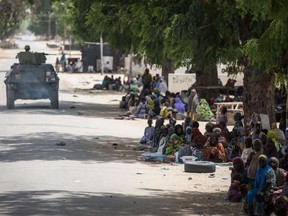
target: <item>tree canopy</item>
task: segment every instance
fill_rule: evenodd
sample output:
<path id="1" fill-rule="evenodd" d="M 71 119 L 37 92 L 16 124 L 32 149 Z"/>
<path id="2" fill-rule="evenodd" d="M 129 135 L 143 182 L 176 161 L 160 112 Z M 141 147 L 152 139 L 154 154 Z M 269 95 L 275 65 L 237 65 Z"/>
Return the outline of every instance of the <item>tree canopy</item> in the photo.
<path id="1" fill-rule="evenodd" d="M 14 34 L 18 30 L 20 25 L 23 20 L 27 15 L 29 13 L 28 8 L 35 2 L 32 0 L 28 0 L 24 1 L 20 0 L 12 0 L 14 1 L 7 0 L 3 0 L 1 1 L 0 2 L 0 40 L 8 37 Z"/>
<path id="2" fill-rule="evenodd" d="M 172 59 L 176 66 L 184 65 L 201 68 L 203 74 L 206 68 L 213 68 L 218 63 L 227 63 L 232 65 L 235 71 L 243 70 L 246 78 L 244 84 L 247 90 L 245 98 L 249 101 L 258 100 L 272 101 L 273 97 L 273 88 L 269 88 L 268 98 L 260 98 L 257 92 L 253 92 L 252 87 L 256 84 L 260 86 L 264 84 L 271 86 L 275 77 L 275 72 L 282 74 L 287 74 L 287 23 L 287 10 L 288 4 L 284 1 L 271 1 L 249 0 L 227 1 L 223 0 L 209 1 L 196 0 L 192 1 L 185 0 L 175 1 L 171 0 L 163 1 L 112 1 L 95 1 L 91 4 L 91 8 L 85 11 L 86 27 L 98 34 L 102 33 L 111 45 L 129 50 L 132 44 L 134 52 L 143 53 L 150 62 L 160 64 L 167 59 Z M 248 115 L 257 109 L 256 104 L 245 104 Z M 264 107 L 260 112 L 268 112 L 271 117 L 273 110 Z"/>
<path id="3" fill-rule="evenodd" d="M 269 1 L 251 0 L 253 1 L 241 0 L 241 6 L 246 12 L 250 12 L 254 19 L 260 19 L 267 25 L 263 32 L 259 37 L 250 38 L 244 48 L 244 52 L 247 56 L 251 64 L 256 65 L 260 68 L 279 74 L 287 79 L 288 69 L 288 16 L 287 12 L 288 6 L 288 2 L 283 0 L 277 1 Z"/>

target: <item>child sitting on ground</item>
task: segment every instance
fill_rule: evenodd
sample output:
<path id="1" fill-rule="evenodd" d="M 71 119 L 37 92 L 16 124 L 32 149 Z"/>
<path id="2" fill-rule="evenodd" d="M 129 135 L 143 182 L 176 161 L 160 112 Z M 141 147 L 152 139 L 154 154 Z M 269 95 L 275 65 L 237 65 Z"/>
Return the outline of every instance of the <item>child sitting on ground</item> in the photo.
<path id="1" fill-rule="evenodd" d="M 203 161 L 204 157 L 203 159 L 203 147 L 205 143 L 205 137 L 202 135 L 201 134 L 197 135 L 197 136 L 193 138 L 192 143 L 193 148 L 192 149 L 192 156 L 195 156 L 196 157 L 196 161 Z"/>
<path id="2" fill-rule="evenodd" d="M 163 128 L 162 136 L 159 142 L 159 146 L 157 152 L 163 154 L 164 156 L 165 152 L 165 149 L 163 148 L 167 145 L 168 137 L 168 128 L 165 126 L 161 126 L 163 127 L 162 130 Z"/>
<path id="3" fill-rule="evenodd" d="M 154 143 L 153 143 L 155 131 L 155 129 L 152 125 L 153 122 L 152 119 L 148 119 L 147 121 L 148 127 L 146 127 L 144 131 L 144 135 L 141 139 L 140 142 L 140 144 L 144 144 L 153 146 Z"/>
<path id="4" fill-rule="evenodd" d="M 240 181 L 239 181 L 235 179 L 236 180 L 233 180 L 229 188 L 228 196 L 228 200 L 231 202 L 241 202 L 242 198 L 242 196 L 240 186 L 241 185 Z"/>
<path id="5" fill-rule="evenodd" d="M 190 144 L 191 146 L 192 138 L 192 128 L 189 126 L 187 126 L 185 130 L 186 131 L 185 136 L 185 142 L 184 140 L 185 144 Z"/>
<path id="6" fill-rule="evenodd" d="M 165 102 L 162 107 L 160 111 L 160 116 L 165 119 L 167 119 L 171 117 L 172 115 L 172 114 L 169 110 L 169 103 L 167 102 Z"/>

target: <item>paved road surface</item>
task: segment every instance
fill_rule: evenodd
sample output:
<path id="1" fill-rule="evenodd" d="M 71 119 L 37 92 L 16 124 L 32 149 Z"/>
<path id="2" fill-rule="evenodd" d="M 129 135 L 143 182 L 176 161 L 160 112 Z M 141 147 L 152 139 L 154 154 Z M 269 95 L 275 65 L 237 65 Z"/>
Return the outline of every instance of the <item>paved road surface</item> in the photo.
<path id="1" fill-rule="evenodd" d="M 172 166 L 168 164 L 155 164 L 139 162 L 135 159 L 141 154 L 132 150 L 142 134 L 147 122 L 143 120 L 127 121 L 114 119 L 119 113 L 118 104 L 122 95 L 118 93 L 113 94 L 87 90 L 81 91 L 73 90 L 73 85 L 86 85 L 76 81 L 88 79 L 87 88 L 96 80 L 100 78 L 95 75 L 84 75 L 60 74 L 60 110 L 50 110 L 48 100 L 32 101 L 17 101 L 15 110 L 7 110 L 5 106 L 5 87 L 3 81 L 4 73 L 0 73 L 0 190 L 0 215 L 94 215 L 120 215 L 124 216 L 131 215 L 222 215 L 227 214 L 227 210 L 223 208 L 223 197 L 228 188 L 229 173 L 226 168 L 219 167 L 220 172 L 213 181 L 206 175 L 184 173 L 182 165 Z M 0 58 L 0 65 L 9 68 L 10 62 L 15 60 Z M 31 47 L 44 48 L 42 43 L 31 42 Z M 239 208 L 234 204 L 226 203 L 228 208 Z M 207 206 L 207 202 L 213 202 L 213 208 Z M 229 215 L 233 215 L 233 210 L 229 210 Z M 7 51 L 7 55 L 12 55 L 11 51 Z"/>

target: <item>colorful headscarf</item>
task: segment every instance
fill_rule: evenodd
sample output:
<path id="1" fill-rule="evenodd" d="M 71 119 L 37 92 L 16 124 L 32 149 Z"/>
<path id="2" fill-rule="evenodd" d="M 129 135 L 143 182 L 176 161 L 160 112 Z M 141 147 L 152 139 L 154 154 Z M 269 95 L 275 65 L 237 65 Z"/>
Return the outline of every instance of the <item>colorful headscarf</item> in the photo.
<path id="1" fill-rule="evenodd" d="M 268 164 L 268 159 L 266 155 L 262 154 L 258 156 L 258 163 L 261 158 L 264 158 L 266 163 L 264 168 L 263 168 L 259 166 L 258 170 L 257 171 L 255 182 L 253 190 L 248 192 L 247 197 L 247 201 L 249 205 L 252 205 L 254 198 L 257 192 L 258 192 L 264 187 L 266 179 L 265 176 L 268 171 L 269 171 L 270 167 Z"/>
<path id="2" fill-rule="evenodd" d="M 185 105 L 181 100 L 181 99 L 177 97 L 175 98 L 175 102 L 174 106 L 177 110 L 178 112 L 184 114 L 185 110 Z"/>
<path id="3" fill-rule="evenodd" d="M 239 164 L 239 167 L 236 168 L 238 168 L 237 170 L 234 166 L 234 170 L 235 169 L 237 173 L 243 173 L 245 169 L 244 162 L 241 157 L 235 157 L 232 162 L 233 162 L 233 167 L 235 163 L 236 164 Z"/>
<path id="4" fill-rule="evenodd" d="M 264 154 L 262 154 L 257 158 L 261 159 L 259 158 L 266 158 L 268 157 Z"/>
<path id="5" fill-rule="evenodd" d="M 253 155 L 251 159 L 250 164 L 247 169 L 248 178 L 253 179 L 257 178 L 256 177 L 257 170 L 259 162 L 259 156 L 263 154 L 263 148 L 262 141 L 259 139 L 255 139 L 253 142 L 253 148 L 256 142 L 260 142 L 260 150 Z"/>
<path id="6" fill-rule="evenodd" d="M 180 137 L 178 137 L 174 132 L 168 139 L 167 148 L 166 146 L 165 154 L 166 156 L 173 155 L 178 151 L 182 143 Z"/>
<path id="7" fill-rule="evenodd" d="M 271 130 L 270 129 L 267 133 L 267 137 L 273 140 L 274 143 L 278 142 L 277 141 L 277 139 L 275 131 Z"/>
<path id="8" fill-rule="evenodd" d="M 266 167 L 262 168 L 259 166 L 257 171 L 255 185 L 254 184 L 254 189 L 258 189 L 258 191 L 262 189 L 265 183 L 265 175 L 270 168 L 270 166 L 268 164 L 268 159 L 266 155 L 262 154 L 259 157 L 259 161 L 262 158 L 266 159 L 265 160 L 265 166 Z"/>
<path id="9" fill-rule="evenodd" d="M 197 134 L 197 135 L 193 137 L 192 142 L 193 144 L 197 144 L 196 143 L 198 139 L 201 139 L 201 146 L 195 146 L 198 147 L 203 147 L 205 144 L 207 140 L 207 138 L 201 134 Z"/>
<path id="10" fill-rule="evenodd" d="M 214 116 L 213 112 L 212 112 L 208 103 L 205 99 L 201 99 L 199 105 L 197 107 L 197 119 L 200 120 L 205 120 L 213 118 Z"/>
<path id="11" fill-rule="evenodd" d="M 149 96 L 144 97 L 146 98 L 147 105 L 146 106 L 147 110 L 153 110 L 155 105 L 153 99 Z"/>

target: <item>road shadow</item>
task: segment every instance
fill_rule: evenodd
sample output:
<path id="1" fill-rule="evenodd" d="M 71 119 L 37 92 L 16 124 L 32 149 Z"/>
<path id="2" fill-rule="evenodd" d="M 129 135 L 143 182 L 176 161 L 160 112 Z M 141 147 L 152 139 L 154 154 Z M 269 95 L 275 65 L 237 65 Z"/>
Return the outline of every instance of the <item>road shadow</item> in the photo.
<path id="1" fill-rule="evenodd" d="M 17 216 L 28 215 L 46 215 L 63 216 L 67 215 L 72 216 L 76 216 L 83 215 L 88 216 L 93 215 L 102 216 L 133 216 L 138 215 L 153 216 L 166 215 L 164 216 L 176 215 L 180 216 L 189 215 L 227 215 L 232 216 L 241 215 L 241 203 L 232 203 L 223 200 L 223 193 L 195 192 L 176 192 L 170 191 L 158 192 L 151 192 L 147 195 L 136 196 L 134 195 L 114 193 L 100 193 L 58 190 L 46 190 L 42 191 L 14 191 L 0 194 L 0 215 L 13 215 Z M 145 188 L 140 190 L 146 190 Z"/>
<path id="2" fill-rule="evenodd" d="M 35 133 L 25 134 L 25 136 L 18 136 L 0 137 L 0 162 L 13 162 L 22 161 L 45 160 L 49 161 L 66 160 L 100 162 L 99 163 L 121 161 L 121 163 L 135 163 L 138 157 L 144 151 L 136 151 L 135 148 L 139 143 L 139 139 L 126 138 L 110 136 L 78 136 L 69 134 L 50 132 L 43 132 L 41 133 Z"/>
<path id="3" fill-rule="evenodd" d="M 15 114 L 20 113 L 31 114 L 35 115 L 39 114 L 62 115 L 80 115 L 84 117 L 107 118 L 116 118 L 120 116 L 118 115 L 123 115 L 126 111 L 119 108 L 120 99 L 118 98 L 125 95 L 125 93 L 117 91 L 100 90 L 90 89 L 76 89 L 70 90 L 61 90 L 60 93 L 59 109 L 50 109 L 50 99 L 34 100 L 16 100 L 14 109 L 10 110 L 7 109 L 6 105 L 0 105 L 0 112 L 4 114 L 7 113 L 11 113 Z M 107 95 L 116 95 L 115 99 L 108 101 L 110 104 L 97 103 L 97 96 L 105 97 Z M 79 98 L 88 96 L 86 95 L 93 96 L 91 102 L 87 102 L 79 101 Z M 73 99 L 69 100 L 61 100 L 61 94 L 71 94 Z"/>
<path id="4" fill-rule="evenodd" d="M 8 113 L 15 114 L 20 114 L 24 112 L 27 114 L 35 115 L 39 114 L 58 115 L 70 115 L 87 117 L 104 118 L 115 118 L 124 113 L 125 113 L 125 110 L 119 109 L 119 105 L 109 104 L 86 103 L 82 102 L 65 101 L 61 101 L 59 109 L 50 109 L 50 104 L 45 102 L 39 103 L 20 104 L 15 106 L 15 109 L 11 110 L 7 110 L 7 108 L 3 106 L 0 107 L 0 111 L 4 114 Z"/>

